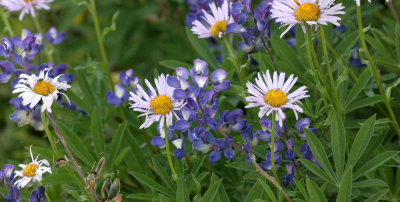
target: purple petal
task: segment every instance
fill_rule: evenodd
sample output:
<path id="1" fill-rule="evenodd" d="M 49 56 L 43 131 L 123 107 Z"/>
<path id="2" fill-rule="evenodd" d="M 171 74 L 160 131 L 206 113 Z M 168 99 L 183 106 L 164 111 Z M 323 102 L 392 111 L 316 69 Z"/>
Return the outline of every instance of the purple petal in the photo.
<path id="1" fill-rule="evenodd" d="M 181 86 L 180 82 L 177 78 L 172 76 L 168 76 L 167 79 L 167 84 L 172 87 L 177 88 L 181 88 Z"/>
<path id="2" fill-rule="evenodd" d="M 239 24 L 235 23 L 230 23 L 232 24 L 228 24 L 226 27 L 226 32 L 229 33 L 238 33 L 242 28 L 243 27 Z"/>
<path id="3" fill-rule="evenodd" d="M 106 96 L 108 104 L 110 104 L 116 106 L 121 106 L 123 103 L 123 101 L 114 94 L 115 93 L 111 91 L 107 91 Z"/>
<path id="4" fill-rule="evenodd" d="M 176 71 L 177 76 L 179 76 L 183 78 L 185 80 L 187 80 L 189 77 L 189 73 L 187 69 L 183 67 L 178 67 L 177 66 Z"/>
<path id="5" fill-rule="evenodd" d="M 177 120 L 175 124 L 175 126 L 176 130 L 181 131 L 185 131 L 191 127 L 191 122 L 183 120 Z"/>
<path id="6" fill-rule="evenodd" d="M 165 145 L 165 139 L 159 136 L 154 136 L 152 139 L 151 145 L 152 144 L 153 146 L 160 147 L 161 147 Z"/>
<path id="7" fill-rule="evenodd" d="M 178 100 L 185 99 L 187 96 L 187 94 L 184 90 L 180 89 L 175 89 L 173 93 L 173 98 Z"/>
<path id="8" fill-rule="evenodd" d="M 218 69 L 214 71 L 213 71 L 210 77 L 210 78 L 214 83 L 218 82 L 218 83 L 226 79 L 228 75 L 226 71 L 222 69 Z"/>

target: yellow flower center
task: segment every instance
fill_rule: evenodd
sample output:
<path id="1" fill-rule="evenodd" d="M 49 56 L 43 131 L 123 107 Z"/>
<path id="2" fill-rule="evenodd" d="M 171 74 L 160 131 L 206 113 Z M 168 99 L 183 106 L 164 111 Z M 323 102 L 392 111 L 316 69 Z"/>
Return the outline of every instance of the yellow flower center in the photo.
<path id="1" fill-rule="evenodd" d="M 221 20 L 223 21 L 219 21 L 214 24 L 211 28 L 211 34 L 214 36 L 219 36 L 219 34 L 220 32 L 225 33 L 226 31 L 226 27 L 228 23 L 227 21 Z"/>
<path id="2" fill-rule="evenodd" d="M 281 90 L 277 89 L 277 90 L 274 89 L 269 91 L 264 95 L 264 99 L 265 103 L 270 105 L 274 107 L 279 107 L 283 105 L 287 102 L 287 97 L 285 93 Z"/>
<path id="3" fill-rule="evenodd" d="M 33 2 L 33 0 L 23 0 L 28 3 L 29 2 Z"/>
<path id="4" fill-rule="evenodd" d="M 53 93 L 55 91 L 55 87 L 49 82 L 43 80 L 41 81 L 40 81 L 34 86 L 33 91 L 34 92 L 40 95 L 46 96 Z"/>
<path id="5" fill-rule="evenodd" d="M 318 6 L 312 3 L 306 3 L 301 5 L 296 9 L 295 14 L 295 16 L 298 21 L 315 21 L 319 18 L 320 14 L 320 10 Z"/>
<path id="6" fill-rule="evenodd" d="M 173 108 L 172 100 L 168 97 L 163 95 L 159 95 L 161 96 L 158 96 L 152 100 L 151 99 L 150 107 L 153 112 L 159 115 L 164 115 L 170 112 Z"/>
<path id="7" fill-rule="evenodd" d="M 38 165 L 37 165 L 33 163 L 32 163 L 28 165 L 23 171 L 24 176 L 29 177 L 34 177 L 36 174 L 36 170 L 38 169 Z"/>

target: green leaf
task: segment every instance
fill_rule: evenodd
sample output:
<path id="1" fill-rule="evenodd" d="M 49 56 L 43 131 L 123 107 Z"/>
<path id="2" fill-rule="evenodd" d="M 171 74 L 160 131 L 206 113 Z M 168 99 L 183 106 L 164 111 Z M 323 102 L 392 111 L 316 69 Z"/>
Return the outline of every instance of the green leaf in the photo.
<path id="1" fill-rule="evenodd" d="M 318 162 L 328 175 L 332 181 L 335 181 L 335 175 L 333 170 L 331 166 L 327 155 L 321 143 L 318 139 L 316 135 L 309 130 L 307 129 L 303 131 L 305 132 L 307 141 L 313 154 L 317 160 Z"/>
<path id="2" fill-rule="evenodd" d="M 376 104 L 384 101 L 381 95 L 377 96 L 375 96 L 364 98 L 350 104 L 346 110 L 346 114 L 347 113 L 354 111 L 354 110 L 362 108 L 368 106 Z"/>
<path id="3" fill-rule="evenodd" d="M 158 183 L 152 179 L 148 177 L 147 176 L 137 172 L 132 171 L 131 173 L 137 180 L 141 182 L 141 183 L 146 185 L 152 189 L 153 189 L 165 195 L 167 195 L 173 197 L 175 196 L 175 193 L 169 190 L 162 185 Z"/>
<path id="4" fill-rule="evenodd" d="M 218 198 L 219 198 L 221 202 L 228 202 L 230 201 L 228 196 L 223 185 L 224 184 L 221 184 L 218 191 Z M 220 180 L 218 176 L 214 173 L 213 172 L 211 179 L 211 184 L 212 184 L 218 181 L 219 180 Z"/>
<path id="5" fill-rule="evenodd" d="M 118 18 L 119 14 L 119 11 L 116 11 L 113 16 L 112 19 L 112 24 L 109 26 L 105 28 L 104 29 L 102 34 L 102 38 L 104 39 L 106 35 L 110 32 L 115 31 L 117 27 L 115 22 Z"/>
<path id="6" fill-rule="evenodd" d="M 261 198 L 263 188 L 260 181 L 258 179 L 256 182 L 249 191 L 246 197 L 245 202 L 250 202 L 258 198 Z M 262 176 L 259 179 L 264 177 Z"/>
<path id="7" fill-rule="evenodd" d="M 209 189 L 205 192 L 200 201 L 201 202 L 208 202 L 213 201 L 217 194 L 219 189 L 220 184 L 221 186 L 222 179 L 212 184 Z"/>
<path id="8" fill-rule="evenodd" d="M 348 107 L 352 102 L 356 98 L 369 82 L 372 77 L 371 73 L 368 67 L 362 73 L 354 85 L 350 92 L 347 96 L 346 105 L 345 103 L 345 108 L 349 108 Z"/>
<path id="9" fill-rule="evenodd" d="M 56 120 L 55 122 L 61 134 L 64 138 L 69 148 L 73 154 L 75 158 L 79 158 L 79 159 L 83 160 L 86 165 L 92 165 L 96 160 L 94 156 L 89 152 L 87 144 L 82 141 L 78 136 L 77 134 L 72 131 L 70 127 L 66 126 L 63 122 Z"/>
<path id="10" fill-rule="evenodd" d="M 234 162 L 226 164 L 227 167 L 234 168 L 238 170 L 247 171 L 247 172 L 251 172 L 255 171 L 255 170 L 254 166 L 245 162 Z"/>
<path id="11" fill-rule="evenodd" d="M 325 180 L 330 182 L 331 183 L 335 185 L 336 183 L 329 177 L 327 173 L 326 173 L 317 166 L 308 160 L 306 159 L 299 159 L 299 160 L 304 166 L 316 175 Z"/>
<path id="12" fill-rule="evenodd" d="M 332 124 L 330 129 L 331 137 L 331 144 L 334 160 L 337 176 L 338 180 L 342 178 L 344 163 L 345 165 L 345 158 L 346 138 L 346 134 L 344 126 L 342 121 L 339 116 L 335 112 L 332 117 Z"/>
<path id="13" fill-rule="evenodd" d="M 267 195 L 272 202 L 276 202 L 278 201 L 276 197 L 271 189 L 265 182 L 263 177 L 260 177 L 258 180 L 259 184 L 260 183 L 264 190 Z"/>
<path id="14" fill-rule="evenodd" d="M 308 192 L 310 196 L 310 201 L 327 202 L 327 201 L 324 196 L 320 188 L 312 181 L 311 181 L 308 176 L 306 179 L 306 184 Z"/>
<path id="15" fill-rule="evenodd" d="M 176 196 L 176 200 L 179 201 L 190 201 L 189 198 L 189 196 L 187 188 L 184 177 L 181 175 L 178 182 L 178 186 Z"/>
<path id="16" fill-rule="evenodd" d="M 96 153 L 99 154 L 104 153 L 105 149 L 103 134 L 103 125 L 99 115 L 97 109 L 94 109 L 92 113 L 91 119 L 91 132 L 94 145 Z"/>
<path id="17" fill-rule="evenodd" d="M 300 183 L 300 181 L 295 179 L 295 182 L 296 186 L 302 194 L 305 200 L 307 201 L 311 200 L 310 199 L 306 191 L 306 190 L 303 185 L 301 181 Z"/>
<path id="18" fill-rule="evenodd" d="M 189 69 L 190 69 L 192 65 L 188 64 L 188 63 L 176 60 L 164 60 L 159 62 L 160 65 L 165 67 L 167 68 L 175 71 L 177 67 L 183 67 Z"/>
<path id="19" fill-rule="evenodd" d="M 385 195 L 389 190 L 387 189 L 383 189 L 385 190 L 381 190 L 375 193 L 366 200 L 365 202 L 373 202 L 380 201 L 381 198 L 385 196 Z"/>
<path id="20" fill-rule="evenodd" d="M 109 169 L 111 169 L 114 167 L 116 158 L 118 154 L 119 148 L 120 150 L 121 145 L 124 135 L 127 124 L 127 122 L 124 123 L 119 125 L 119 126 L 112 139 L 108 154 L 107 163 Z"/>
<path id="21" fill-rule="evenodd" d="M 152 162 L 156 173 L 159 175 L 161 179 L 171 191 L 175 191 L 175 185 L 173 184 L 173 180 L 171 176 L 172 175 L 167 174 L 167 169 L 164 168 L 166 167 L 161 166 L 159 162 L 154 158 L 152 158 Z"/>
<path id="22" fill-rule="evenodd" d="M 119 166 L 122 161 L 124 160 L 127 155 L 131 150 L 131 148 L 130 147 L 126 147 L 124 148 L 123 148 L 117 157 L 115 161 L 115 165 L 118 166 Z"/>
<path id="23" fill-rule="evenodd" d="M 376 115 L 375 115 L 371 117 L 362 125 L 362 126 L 357 134 L 355 139 L 352 145 L 349 156 L 347 161 L 346 168 L 347 169 L 350 167 L 354 167 L 358 160 L 360 158 L 368 144 L 370 140 L 374 130 L 375 124 Z"/>
<path id="24" fill-rule="evenodd" d="M 93 88 L 91 88 L 88 82 L 88 78 L 86 76 L 84 72 L 84 70 L 77 70 L 76 72 L 76 76 L 83 95 L 89 104 L 90 103 L 99 109 L 97 100 L 95 94 L 94 96 Z"/>
<path id="25" fill-rule="evenodd" d="M 388 151 L 376 156 L 372 159 L 368 161 L 359 169 L 354 173 L 354 179 L 356 179 L 372 171 L 386 162 L 398 154 L 400 152 L 394 151 Z"/>
<path id="26" fill-rule="evenodd" d="M 74 182 L 72 178 L 66 173 L 62 172 L 64 173 L 55 173 L 48 176 L 44 178 L 43 179 L 41 183 L 47 185 L 70 185 L 74 184 Z"/>
<path id="27" fill-rule="evenodd" d="M 126 198 L 130 198 L 139 200 L 152 201 L 153 201 L 154 196 L 153 194 L 145 193 L 136 193 L 134 194 L 130 194 L 126 196 Z"/>
<path id="28" fill-rule="evenodd" d="M 358 188 L 360 189 L 364 188 L 377 187 L 388 187 L 388 185 L 383 181 L 379 179 L 368 179 L 370 180 L 365 180 L 353 183 L 352 187 L 354 188 Z M 355 177 L 354 179 L 356 179 Z"/>
<path id="29" fill-rule="evenodd" d="M 337 201 L 343 202 L 347 201 L 351 201 L 352 179 L 352 171 L 351 166 L 346 172 L 343 177 L 339 188 L 339 192 L 338 194 Z"/>
<path id="30" fill-rule="evenodd" d="M 186 34 L 192 46 L 204 60 L 206 60 L 209 65 L 212 69 L 217 69 L 215 68 L 219 67 L 218 63 L 214 55 L 211 51 L 205 39 L 199 39 L 197 35 L 194 35 L 190 29 L 188 28 L 186 28 Z"/>

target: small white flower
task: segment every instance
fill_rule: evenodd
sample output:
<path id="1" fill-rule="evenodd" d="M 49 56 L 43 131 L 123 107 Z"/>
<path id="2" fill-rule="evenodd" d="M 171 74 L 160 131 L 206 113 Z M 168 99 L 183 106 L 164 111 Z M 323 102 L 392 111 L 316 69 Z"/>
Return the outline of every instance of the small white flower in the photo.
<path id="1" fill-rule="evenodd" d="M 191 30 L 201 38 L 208 38 L 214 36 L 218 37 L 222 37 L 223 34 L 226 33 L 226 26 L 229 24 L 234 22 L 232 17 L 229 13 L 230 9 L 228 4 L 230 3 L 226 0 L 222 3 L 222 7 L 216 7 L 215 3 L 213 2 L 209 4 L 210 10 L 211 8 L 212 16 L 203 9 L 202 11 L 204 14 L 203 20 L 208 24 L 206 26 L 201 22 L 199 20 L 195 20 L 192 25 L 194 25 Z"/>
<path id="2" fill-rule="evenodd" d="M 138 116 L 146 116 L 146 120 L 139 128 L 147 128 L 155 122 L 159 122 L 159 131 L 162 138 L 165 138 L 164 123 L 166 119 L 167 127 L 173 125 L 173 116 L 178 117 L 175 111 L 180 110 L 184 106 L 184 102 L 181 100 L 177 100 L 173 98 L 174 88 L 169 86 L 167 83 L 167 79 L 168 75 L 161 74 L 155 81 L 156 89 L 155 89 L 146 78 L 145 82 L 150 91 L 150 95 L 145 91 L 140 84 L 137 85 L 138 93 L 142 96 L 139 96 L 131 91 L 129 100 L 133 102 L 130 108 L 133 108 L 133 111 L 141 112 L 142 114 Z"/>
<path id="3" fill-rule="evenodd" d="M 39 181 L 39 183 L 42 179 L 42 175 L 47 172 L 51 174 L 52 173 L 49 162 L 45 159 L 37 161 L 39 154 L 34 160 L 32 152 L 30 147 L 30 154 L 32 161 L 31 163 L 27 165 L 22 164 L 18 165 L 23 169 L 20 171 L 16 171 L 15 174 L 15 178 L 19 177 L 21 178 L 17 180 L 14 185 L 18 187 L 18 189 L 24 188 L 26 186 L 30 187 L 33 183 Z"/>
<path id="4" fill-rule="evenodd" d="M 277 23 L 282 23 L 282 26 L 288 26 L 288 28 L 282 33 L 281 37 L 297 24 L 301 24 L 304 30 L 303 22 L 309 25 L 327 25 L 329 22 L 337 26 L 341 25 L 337 22 L 341 20 L 341 18 L 335 15 L 342 14 L 346 13 L 340 10 L 344 9 L 341 3 L 335 5 L 334 2 L 336 0 L 276 0 L 271 3 L 272 7 L 271 12 L 271 17 L 274 18 Z"/>
<path id="5" fill-rule="evenodd" d="M 21 22 L 25 14 L 31 14 L 33 18 L 34 17 L 36 16 L 35 13 L 35 9 L 39 10 L 44 9 L 44 10 L 48 10 L 51 8 L 46 4 L 53 2 L 53 0 L 1 0 L 0 5 L 1 5 L 7 8 L 8 10 L 12 12 L 17 11 L 21 11 L 19 18 Z"/>
<path id="6" fill-rule="evenodd" d="M 288 108 L 293 110 L 297 120 L 298 116 L 298 112 L 302 113 L 303 109 L 297 104 L 302 103 L 298 100 L 308 97 L 306 89 L 306 86 L 303 86 L 291 93 L 289 92 L 297 80 L 297 76 L 296 78 L 292 75 L 285 81 L 285 73 L 280 73 L 278 78 L 278 73 L 274 72 L 272 80 L 268 69 L 267 73 L 262 75 L 258 72 L 258 76 L 255 80 L 257 85 L 255 85 L 250 82 L 247 83 L 247 91 L 251 96 L 246 97 L 246 101 L 250 103 L 245 108 L 260 107 L 258 115 L 261 119 L 264 115 L 269 116 L 274 110 L 276 113 L 276 120 L 279 120 L 279 124 L 282 126 L 283 121 L 281 120 L 285 119 L 284 109 Z"/>
<path id="7" fill-rule="evenodd" d="M 24 74 L 20 74 L 18 83 L 12 93 L 22 93 L 18 96 L 23 99 L 22 103 L 24 106 L 28 106 L 32 109 L 42 100 L 43 104 L 41 107 L 42 112 L 46 110 L 51 114 L 51 107 L 54 100 L 57 100 L 59 93 L 65 96 L 69 102 L 68 98 L 65 94 L 60 92 L 59 90 L 66 90 L 71 87 L 67 82 L 63 81 L 58 81 L 62 75 L 58 75 L 58 76 L 54 78 L 49 78 L 48 73 L 49 69 L 45 69 L 40 72 L 39 77 L 34 74 L 30 75 Z"/>

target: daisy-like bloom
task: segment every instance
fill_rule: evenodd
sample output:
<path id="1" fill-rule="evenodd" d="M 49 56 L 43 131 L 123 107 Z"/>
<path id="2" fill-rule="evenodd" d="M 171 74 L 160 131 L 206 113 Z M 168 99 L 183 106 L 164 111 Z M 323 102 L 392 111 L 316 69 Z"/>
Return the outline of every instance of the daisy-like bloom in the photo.
<path id="1" fill-rule="evenodd" d="M 168 75 L 161 74 L 155 81 L 156 88 L 154 88 L 146 78 L 145 82 L 150 91 L 148 94 L 139 83 L 137 86 L 138 92 L 140 96 L 130 91 L 130 96 L 129 100 L 133 102 L 130 108 L 133 108 L 133 111 L 141 112 L 142 114 L 138 116 L 144 116 L 147 118 L 144 122 L 140 127 L 140 129 L 149 127 L 155 122 L 159 122 L 158 127 L 162 138 L 165 138 L 164 123 L 166 119 L 167 127 L 173 125 L 173 117 L 179 118 L 178 117 L 175 111 L 180 110 L 184 105 L 183 100 L 178 100 L 173 98 L 174 88 L 169 86 L 167 83 L 167 79 Z"/>
<path id="2" fill-rule="evenodd" d="M 229 4 L 227 0 L 225 0 L 222 5 L 222 7 L 217 7 L 214 2 L 210 3 L 209 6 L 211 10 L 212 14 L 207 13 L 203 8 L 202 11 L 204 14 L 203 20 L 208 24 L 206 25 L 205 25 L 201 22 L 198 20 L 193 21 L 193 26 L 191 30 L 201 38 L 208 38 L 213 36 L 218 37 L 222 37 L 222 35 L 226 33 L 227 25 L 234 22 L 232 17 L 229 13 L 230 8 Z"/>
<path id="3" fill-rule="evenodd" d="M 15 173 L 15 177 L 19 177 L 21 179 L 19 179 L 15 182 L 14 186 L 16 186 L 20 189 L 25 187 L 26 186 L 30 187 L 33 183 L 39 181 L 39 183 L 42 179 L 42 175 L 47 172 L 51 174 L 52 173 L 49 162 L 45 159 L 41 160 L 38 161 L 39 154 L 34 160 L 31 148 L 30 149 L 30 154 L 32 161 L 31 163 L 27 165 L 22 164 L 18 165 L 23 169 L 20 171 L 16 171 Z"/>
<path id="4" fill-rule="evenodd" d="M 46 4 L 53 2 L 53 0 L 1 0 L 0 5 L 1 5 L 7 8 L 8 10 L 12 12 L 17 11 L 21 11 L 19 18 L 21 22 L 25 14 L 31 14 L 33 18 L 34 17 L 36 16 L 35 13 L 35 9 L 39 10 L 44 9 L 44 10 L 48 10 L 51 8 Z"/>
<path id="5" fill-rule="evenodd" d="M 39 72 L 41 73 L 37 76 L 34 74 L 29 75 L 25 74 L 20 74 L 18 83 L 12 93 L 22 93 L 17 97 L 21 97 L 23 99 L 22 103 L 25 107 L 29 105 L 29 109 L 33 109 L 41 100 L 44 104 L 41 106 L 41 110 L 43 113 L 46 109 L 50 113 L 52 112 L 51 108 L 53 101 L 57 100 L 59 93 L 65 96 L 69 102 L 68 97 L 63 93 L 58 90 L 66 90 L 71 87 L 66 81 L 58 81 L 62 75 L 62 73 L 54 78 L 49 78 L 49 73 L 50 69 L 47 68 Z"/>
<path id="6" fill-rule="evenodd" d="M 260 107 L 260 110 L 258 114 L 259 118 L 270 115 L 274 110 L 276 113 L 276 120 L 279 120 L 279 125 L 282 126 L 283 120 L 285 117 L 283 110 L 288 108 L 293 110 L 297 120 L 298 116 L 298 112 L 302 113 L 303 109 L 297 104 L 302 103 L 298 100 L 308 97 L 305 85 L 290 93 L 289 92 L 298 79 L 292 75 L 285 81 L 285 73 L 280 73 L 278 77 L 278 72 L 274 72 L 272 79 L 268 70 L 266 74 L 262 74 L 258 73 L 258 76 L 255 80 L 257 85 L 255 85 L 250 82 L 247 83 L 247 92 L 251 94 L 251 96 L 246 97 L 246 101 L 250 103 L 245 108 Z"/>
<path id="7" fill-rule="evenodd" d="M 297 24 L 301 24 L 304 31 L 304 23 L 311 25 L 327 25 L 329 22 L 337 26 L 341 25 L 337 22 L 342 18 L 335 16 L 340 14 L 344 14 L 346 13 L 340 10 L 344 9 L 341 3 L 335 5 L 334 2 L 336 0 L 280 0 L 278 1 L 274 1 L 271 3 L 272 7 L 271 12 L 271 17 L 275 19 L 275 21 L 282 24 L 282 26 L 288 26 L 288 28 L 282 33 L 281 37 Z"/>

